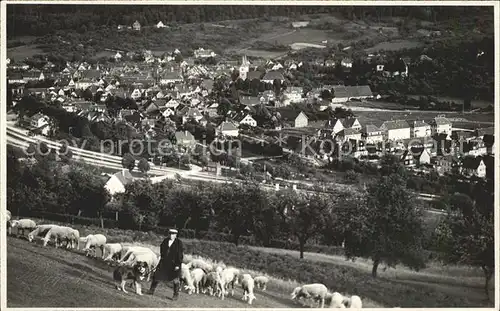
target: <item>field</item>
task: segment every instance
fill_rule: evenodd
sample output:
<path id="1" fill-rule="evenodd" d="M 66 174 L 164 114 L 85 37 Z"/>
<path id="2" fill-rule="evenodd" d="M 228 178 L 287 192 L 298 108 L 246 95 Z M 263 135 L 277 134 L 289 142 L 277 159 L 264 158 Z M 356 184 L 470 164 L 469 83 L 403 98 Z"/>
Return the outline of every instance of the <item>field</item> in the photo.
<path id="1" fill-rule="evenodd" d="M 418 47 L 422 45 L 422 43 L 421 42 L 405 40 L 395 40 L 393 41 L 383 42 L 371 47 L 364 50 L 369 53 L 373 53 L 381 50 L 390 51 L 404 49 L 409 49 Z"/>
<path id="2" fill-rule="evenodd" d="M 36 45 L 33 45 L 29 44 L 31 45 L 26 45 L 10 48 L 7 49 L 7 56 L 14 59 L 19 61 L 32 57 L 37 54 L 44 54 L 43 50 L 39 49 Z"/>
<path id="3" fill-rule="evenodd" d="M 228 243 L 213 242 L 183 239 L 187 254 L 197 255 L 240 268 L 245 272 L 272 276 L 267 293 L 257 291 L 254 307 L 290 308 L 299 306 L 290 301 L 289 292 L 300 283 L 322 282 L 331 289 L 346 294 L 356 294 L 362 297 L 364 307 L 473 307 L 488 306 L 482 288 L 482 273 L 476 269 L 461 266 L 443 267 L 432 262 L 427 269 L 417 273 L 401 267 L 385 270 L 381 266 L 378 279 L 373 279 L 369 274 L 371 263 L 367 260 L 347 261 L 338 256 L 310 253 L 305 253 L 305 260 L 297 260 L 298 252 L 294 251 L 243 246 L 237 247 Z M 127 307 L 165 307 L 165 301 L 169 307 L 245 307 L 241 300 L 241 290 L 237 290 L 234 297 L 229 297 L 223 301 L 207 296 L 197 295 L 187 298 L 184 292 L 178 302 L 166 301 L 163 297 L 171 297 L 171 289 L 160 286 L 155 296 L 140 297 L 132 293 L 126 294 L 116 291 L 111 282 L 112 267 L 98 260 L 87 258 L 80 254 L 50 247 L 44 248 L 35 243 L 31 244 L 25 240 L 9 237 L 7 241 L 8 257 L 7 299 L 9 307 Z M 163 237 L 150 233 L 135 232 L 130 230 L 102 229 L 74 225 L 82 235 L 99 232 L 108 236 L 108 242 L 132 242 L 149 246 L 155 251 Z M 69 295 L 60 295 L 62 291 L 69 291 Z"/>
<path id="4" fill-rule="evenodd" d="M 454 128 L 474 129 L 494 126 L 494 113 L 466 112 L 467 113 L 456 112 L 428 111 L 401 109 L 404 107 L 395 103 L 375 102 L 354 102 L 346 105 L 346 108 L 351 109 L 358 118 L 361 124 L 373 124 L 379 126 L 385 121 L 391 120 L 404 119 L 408 121 L 419 120 L 429 120 L 439 115 L 444 115 L 452 120 Z"/>

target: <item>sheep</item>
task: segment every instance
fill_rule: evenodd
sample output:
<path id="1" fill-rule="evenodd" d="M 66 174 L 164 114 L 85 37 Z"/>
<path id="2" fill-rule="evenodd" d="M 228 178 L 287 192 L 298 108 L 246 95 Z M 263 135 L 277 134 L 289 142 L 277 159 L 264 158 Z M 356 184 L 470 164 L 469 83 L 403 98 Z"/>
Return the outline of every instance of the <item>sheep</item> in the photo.
<path id="1" fill-rule="evenodd" d="M 85 251 L 86 256 L 89 256 L 91 247 L 93 249 L 94 257 L 96 257 L 96 248 L 99 248 L 101 251 L 101 258 L 104 259 L 104 245 L 106 244 L 107 240 L 105 236 L 101 234 L 97 234 L 93 235 L 91 234 L 83 238 L 80 238 L 80 241 L 85 243 L 85 246 L 83 250 Z"/>
<path id="2" fill-rule="evenodd" d="M 301 298 L 312 298 L 320 302 L 321 308 L 324 308 L 325 298 L 328 291 L 327 287 L 323 284 L 317 283 L 313 283 L 315 284 L 310 284 L 304 285 L 300 287 L 295 288 L 291 295 L 293 300 L 298 300 Z"/>
<path id="3" fill-rule="evenodd" d="M 240 273 L 238 269 L 234 268 L 227 268 L 219 273 L 220 277 L 221 277 L 221 281 L 224 286 L 224 290 L 227 292 L 229 290 L 229 286 L 231 286 L 231 296 L 234 296 L 234 285 L 238 283 L 238 277 Z"/>
<path id="4" fill-rule="evenodd" d="M 11 235 L 12 233 L 11 229 L 12 225 L 11 220 L 12 216 L 10 211 L 8 209 L 6 212 L 6 219 L 7 229 L 8 227 L 7 231 L 8 235 Z"/>
<path id="5" fill-rule="evenodd" d="M 59 242 L 62 241 L 67 240 L 71 240 L 73 239 L 75 234 L 75 230 L 73 228 L 62 226 L 55 226 L 48 230 L 48 231 L 46 235 L 43 239 L 44 241 L 43 246 L 45 247 L 50 239 L 50 238 L 54 237 L 55 239 L 55 245 L 56 249 L 59 245 Z"/>
<path id="6" fill-rule="evenodd" d="M 195 258 L 190 262 L 186 265 L 191 269 L 200 268 L 204 270 L 206 274 L 214 270 L 213 265 L 200 258 Z"/>
<path id="7" fill-rule="evenodd" d="M 108 243 L 104 245 L 103 252 L 104 261 L 108 261 L 112 260 L 117 257 L 119 258 L 120 252 L 121 252 L 123 247 L 122 244 L 118 243 Z M 105 256 L 104 258 L 104 254 L 107 254 L 106 258 Z"/>
<path id="8" fill-rule="evenodd" d="M 362 307 L 362 302 L 360 297 L 356 295 L 354 295 L 349 298 L 350 297 L 343 297 L 343 299 L 342 304 L 347 308 L 354 308 L 361 309 Z"/>
<path id="9" fill-rule="evenodd" d="M 186 264 L 182 263 L 181 266 L 180 279 L 184 281 L 186 283 L 185 288 L 190 296 L 195 290 L 196 289 L 188 266 Z"/>
<path id="10" fill-rule="evenodd" d="M 74 249 L 78 249 L 80 244 L 79 245 L 80 239 L 80 235 L 78 230 L 74 229 L 72 229 L 72 232 L 68 235 L 69 236 L 65 239 L 61 241 L 64 242 L 67 249 L 73 248 Z M 63 243 L 61 243 L 61 246 L 63 246 Z"/>
<path id="11" fill-rule="evenodd" d="M 253 300 L 257 298 L 255 297 L 254 292 L 254 288 L 255 284 L 254 280 L 250 274 L 243 274 L 241 280 L 241 284 L 243 291 L 243 296 L 242 300 L 244 301 L 248 301 L 248 305 L 249 303 L 251 305 Z"/>
<path id="12" fill-rule="evenodd" d="M 221 281 L 220 276 L 217 272 L 211 272 L 207 274 L 206 274 L 202 282 L 203 284 L 203 288 L 202 292 L 204 293 L 208 290 L 210 296 L 214 296 L 217 293 L 223 293 L 224 289 L 223 289 Z"/>
<path id="13" fill-rule="evenodd" d="M 345 308 L 345 306 L 343 302 L 344 300 L 344 296 L 337 292 L 333 292 L 335 293 L 327 293 L 327 295 L 325 297 L 325 301 L 328 307 L 331 308 Z"/>
<path id="14" fill-rule="evenodd" d="M 196 268 L 189 273 L 191 273 L 191 277 L 193 281 L 193 284 L 195 288 L 195 293 L 198 294 L 200 293 L 200 288 L 202 285 L 203 278 L 204 278 L 206 274 L 205 273 L 202 269 L 198 268 Z"/>
<path id="15" fill-rule="evenodd" d="M 29 242 L 32 242 L 35 236 L 45 236 L 49 230 L 53 228 L 54 227 L 58 227 L 58 225 L 50 224 L 45 224 L 43 225 L 38 225 L 33 231 L 28 234 L 28 238 Z"/>
<path id="16" fill-rule="evenodd" d="M 256 288 L 261 289 L 263 290 L 261 291 L 266 291 L 267 284 L 269 281 L 269 279 L 265 276 L 258 276 L 254 278 L 254 283 L 255 281 Z"/>
<path id="17" fill-rule="evenodd" d="M 11 223 L 11 228 L 17 227 L 17 236 L 21 235 L 19 233 L 21 232 L 22 237 L 23 236 L 25 235 L 25 230 L 27 229 L 31 231 L 35 229 L 36 228 L 36 224 L 33 220 L 29 219 L 22 219 L 18 220 L 13 220 Z"/>
<path id="18" fill-rule="evenodd" d="M 121 253 L 121 257 L 118 261 L 122 263 L 126 260 L 124 259 L 129 257 L 131 253 L 136 252 L 152 252 L 151 248 L 133 245 L 123 245 Z"/>

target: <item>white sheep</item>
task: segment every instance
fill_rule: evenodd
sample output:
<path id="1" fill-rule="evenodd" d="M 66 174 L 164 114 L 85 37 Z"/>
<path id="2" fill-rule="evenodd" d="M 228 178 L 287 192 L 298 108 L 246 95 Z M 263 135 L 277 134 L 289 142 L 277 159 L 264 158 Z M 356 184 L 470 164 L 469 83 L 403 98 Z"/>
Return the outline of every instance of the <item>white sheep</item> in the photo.
<path id="1" fill-rule="evenodd" d="M 50 239 L 53 238 L 55 239 L 55 245 L 56 249 L 58 247 L 60 242 L 67 240 L 71 240 L 74 238 L 75 230 L 72 228 L 64 226 L 55 226 L 48 230 L 48 231 L 46 235 L 43 239 L 44 241 L 43 246 L 45 247 Z"/>
<path id="2" fill-rule="evenodd" d="M 196 290 L 189 268 L 186 264 L 182 263 L 181 266 L 180 279 L 184 281 L 186 283 L 185 288 L 188 292 L 189 296 L 190 295 Z"/>
<path id="3" fill-rule="evenodd" d="M 153 252 L 150 248 L 141 246 L 131 245 L 123 245 L 121 253 L 121 257 L 119 260 L 119 262 L 123 263 L 133 252 Z"/>
<path id="4" fill-rule="evenodd" d="M 202 292 L 204 293 L 208 290 L 210 296 L 214 296 L 215 294 L 219 294 L 219 297 L 224 291 L 223 285 L 221 282 L 220 275 L 216 272 L 209 272 L 209 273 L 205 275 L 203 282 L 202 280 L 203 286 Z"/>
<path id="5" fill-rule="evenodd" d="M 291 295 L 293 300 L 303 298 L 307 298 L 305 299 L 311 298 L 319 302 L 322 308 L 324 308 L 325 298 L 328 291 L 327 287 L 323 284 L 317 283 L 313 283 L 315 284 L 310 284 L 304 285 L 300 287 L 295 288 Z"/>
<path id="6" fill-rule="evenodd" d="M 265 276 L 258 276 L 254 278 L 254 283 L 255 281 L 256 288 L 263 290 L 261 291 L 266 291 L 267 285 L 267 284 L 269 281 L 269 279 Z"/>
<path id="7" fill-rule="evenodd" d="M 248 301 L 248 305 L 249 303 L 251 305 L 253 300 L 257 298 L 255 297 L 254 293 L 254 289 L 255 285 L 254 280 L 251 276 L 250 274 L 243 274 L 241 280 L 241 284 L 243 291 L 243 296 L 242 300 L 244 301 Z"/>
<path id="8" fill-rule="evenodd" d="M 228 291 L 230 286 L 231 286 L 231 296 L 234 296 L 234 285 L 238 283 L 238 277 L 240 273 L 239 269 L 233 268 L 227 268 L 225 269 L 219 273 L 221 278 L 221 281 L 224 286 L 224 289 L 226 293 Z"/>
<path id="9" fill-rule="evenodd" d="M 345 308 L 344 302 L 344 298 L 346 298 L 341 294 L 337 292 L 333 292 L 335 293 L 327 293 L 327 295 L 325 297 L 325 301 L 326 305 L 330 308 Z"/>
<path id="10" fill-rule="evenodd" d="M 109 261 L 113 259 L 120 255 L 120 251 L 121 252 L 123 247 L 122 244 L 118 243 L 108 243 L 104 245 L 103 258 L 105 253 L 106 254 L 108 255 L 102 260 L 106 261 Z"/>
<path id="11" fill-rule="evenodd" d="M 71 228 L 71 234 L 70 232 L 68 239 L 65 241 L 67 242 L 66 247 L 68 248 L 79 249 L 80 245 L 80 234 L 78 230 Z"/>
<path id="12" fill-rule="evenodd" d="M 12 225 L 11 220 L 12 216 L 10 211 L 8 209 L 6 212 L 6 221 L 7 225 L 8 235 L 11 235 L 12 234 L 11 229 Z"/>
<path id="13" fill-rule="evenodd" d="M 198 294 L 200 293 L 200 287 L 202 287 L 202 282 L 206 274 L 205 273 L 202 269 L 198 268 L 196 268 L 189 273 L 191 273 L 191 277 L 193 281 L 193 284 L 195 288 L 195 293 Z"/>
<path id="14" fill-rule="evenodd" d="M 42 225 L 38 225 L 33 231 L 28 234 L 28 238 L 29 242 L 32 242 L 33 241 L 35 236 L 45 236 L 49 230 L 53 228 L 54 227 L 58 227 L 58 225 L 52 224 L 46 224 Z"/>
<path id="15" fill-rule="evenodd" d="M 362 307 L 362 302 L 360 297 L 356 295 L 354 295 L 349 298 L 350 297 L 344 297 L 343 301 L 343 305 L 348 308 L 354 308 L 361 309 Z"/>
<path id="16" fill-rule="evenodd" d="M 213 265 L 212 265 L 204 260 L 200 258 L 195 258 L 190 262 L 186 265 L 191 269 L 199 268 L 202 269 L 207 273 L 213 271 Z"/>
<path id="17" fill-rule="evenodd" d="M 80 237 L 80 242 L 86 243 L 83 249 L 85 252 L 86 256 L 90 256 L 89 255 L 92 248 L 94 255 L 95 258 L 96 256 L 96 250 L 98 247 L 101 251 L 101 257 L 104 258 L 104 245 L 106 244 L 107 240 L 107 239 L 104 235 L 100 234 L 90 234 L 85 237 L 81 238 Z"/>
<path id="18" fill-rule="evenodd" d="M 14 220 L 11 222 L 11 226 L 12 228 L 17 227 L 17 236 L 21 235 L 24 236 L 25 234 L 25 230 L 29 230 L 31 231 L 35 229 L 37 225 L 36 224 L 33 220 L 29 219 L 22 219 L 18 220 Z"/>

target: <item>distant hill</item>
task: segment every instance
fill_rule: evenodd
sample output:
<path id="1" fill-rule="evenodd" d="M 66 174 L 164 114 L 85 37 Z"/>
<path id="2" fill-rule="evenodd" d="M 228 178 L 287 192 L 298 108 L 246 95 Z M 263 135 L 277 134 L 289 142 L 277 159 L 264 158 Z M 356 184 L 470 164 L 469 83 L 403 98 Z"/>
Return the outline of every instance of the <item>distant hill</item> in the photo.
<path id="1" fill-rule="evenodd" d="M 152 26 L 159 21 L 167 24 L 172 23 L 184 23 L 217 22 L 225 20 L 259 18 L 270 16 L 283 16 L 293 18 L 298 18 L 305 14 L 339 14 L 348 19 L 369 19 L 378 20 L 388 17 L 416 18 L 431 21 L 440 21 L 457 18 L 475 18 L 480 21 L 484 18 L 491 20 L 493 16 L 493 7 L 423 7 L 395 6 L 391 7 L 337 6 L 245 6 L 245 10 L 240 6 L 190 6 L 174 5 L 170 6 L 134 5 L 26 5 L 12 4 L 7 6 L 7 32 L 9 36 L 24 35 L 43 35 L 61 30 L 91 31 L 97 27 L 104 26 L 131 25 L 137 20 L 142 25 Z"/>

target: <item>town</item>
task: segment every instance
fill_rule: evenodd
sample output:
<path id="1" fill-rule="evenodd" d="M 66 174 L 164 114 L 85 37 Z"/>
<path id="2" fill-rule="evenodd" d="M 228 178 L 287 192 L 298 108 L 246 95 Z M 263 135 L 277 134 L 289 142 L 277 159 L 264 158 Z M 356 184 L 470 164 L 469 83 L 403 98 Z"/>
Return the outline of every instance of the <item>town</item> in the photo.
<path id="1" fill-rule="evenodd" d="M 54 287 L 104 284 L 102 290 L 116 299 L 116 305 L 95 296 L 90 289 L 68 295 L 82 307 L 132 306 L 215 307 L 239 307 L 254 303 L 256 307 L 298 307 L 296 300 L 306 288 L 326 288 L 318 297 L 321 307 L 490 307 L 494 277 L 493 197 L 495 184 L 494 55 L 491 8 L 408 8 L 247 6 L 245 13 L 233 6 L 145 6 L 135 9 L 119 6 L 63 6 L 39 5 L 36 12 L 30 8 L 11 10 L 8 15 L 7 77 L 7 192 L 9 263 L 8 299 L 16 306 L 29 306 L 17 296 L 30 295 L 20 284 L 23 263 L 34 259 L 54 266 L 54 271 L 32 270 L 33 277 L 56 280 Z M 146 247 L 157 261 L 161 241 L 172 232 L 178 232 L 184 246 L 180 301 L 151 296 L 127 294 L 105 288 L 111 274 L 135 260 L 126 247 Z M 43 226 L 69 227 L 66 248 L 50 248 L 52 229 L 42 231 Z M 212 288 L 196 278 L 197 268 L 207 275 L 219 275 L 214 295 L 203 295 Z M 42 299 L 43 306 L 65 307 L 76 302 Z M 102 236 L 104 240 L 90 252 L 91 236 Z M 64 273 L 82 274 L 85 269 L 93 273 L 64 281 Z M 124 17 L 105 17 L 116 9 Z M 455 23 L 468 9 L 471 16 Z M 238 286 L 234 299 L 229 285 Z M 27 258 L 11 264 L 11 257 Z M 79 235 L 80 246 L 70 244 Z M 180 294 L 174 282 L 174 296 Z M 245 283 L 235 282 L 246 275 Z M 222 280 L 225 272 L 232 280 Z M 81 266 L 70 265 L 76 259 Z M 113 245 L 120 249 L 113 255 Z"/>

